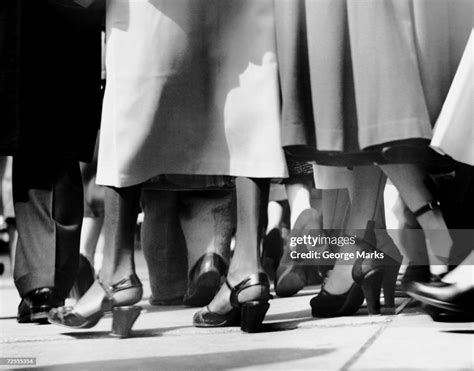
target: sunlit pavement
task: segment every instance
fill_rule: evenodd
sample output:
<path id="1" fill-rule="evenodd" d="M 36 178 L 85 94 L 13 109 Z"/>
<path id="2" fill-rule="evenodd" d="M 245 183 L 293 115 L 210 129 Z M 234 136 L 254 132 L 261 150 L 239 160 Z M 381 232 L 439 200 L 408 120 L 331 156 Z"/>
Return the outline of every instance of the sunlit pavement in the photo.
<path id="1" fill-rule="evenodd" d="M 310 287 L 293 298 L 274 298 L 265 320 L 263 332 L 256 334 L 242 333 L 239 328 L 198 329 L 191 325 L 192 316 L 197 308 L 151 306 L 146 299 L 141 302 L 144 311 L 137 321 L 131 338 L 121 339 L 110 337 L 111 318 L 105 318 L 94 328 L 87 330 L 75 330 L 53 325 L 17 324 L 15 319 L 16 309 L 19 299 L 12 282 L 10 268 L 7 261 L 6 271 L 0 280 L 0 357 L 15 358 L 36 358 L 36 367 L 63 370 L 101 370 L 110 369 L 119 370 L 142 369 L 171 370 L 189 369 L 197 370 L 232 369 L 288 370 L 311 369 L 329 370 L 344 369 L 362 370 L 409 369 L 470 370 L 474 368 L 474 323 L 435 323 L 417 307 L 407 307 L 398 315 L 367 316 L 363 307 L 356 316 L 331 319 L 315 319 L 311 317 L 309 299 L 317 293 L 318 287 Z M 145 298 L 149 297 L 147 273 L 141 254 L 138 254 L 138 273 L 146 287 Z"/>

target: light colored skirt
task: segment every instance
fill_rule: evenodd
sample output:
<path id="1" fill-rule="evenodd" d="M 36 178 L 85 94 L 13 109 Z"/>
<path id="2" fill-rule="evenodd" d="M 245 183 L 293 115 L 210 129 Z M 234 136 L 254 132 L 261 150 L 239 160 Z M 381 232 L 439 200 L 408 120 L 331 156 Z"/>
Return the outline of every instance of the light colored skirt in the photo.
<path id="1" fill-rule="evenodd" d="M 429 143 L 434 125 L 444 102 L 471 28 L 474 1 L 470 0 L 275 0 L 277 12 L 277 38 L 282 80 L 284 145 L 308 144 L 320 151 L 353 152 L 392 142 L 421 139 Z"/>
<path id="2" fill-rule="evenodd" d="M 285 158 L 281 148 L 279 92 L 274 25 L 273 0 L 109 0 L 107 4 L 107 52 L 106 56 L 107 84 L 104 99 L 97 182 L 104 185 L 123 187 L 142 183 L 160 174 L 219 175 L 254 177 L 287 177 Z"/>
<path id="3" fill-rule="evenodd" d="M 458 161 L 469 165 L 474 166 L 474 117 L 473 113 L 474 95 L 474 32 L 472 32 L 459 67 L 435 127 L 431 146 L 440 152 L 448 155 Z"/>

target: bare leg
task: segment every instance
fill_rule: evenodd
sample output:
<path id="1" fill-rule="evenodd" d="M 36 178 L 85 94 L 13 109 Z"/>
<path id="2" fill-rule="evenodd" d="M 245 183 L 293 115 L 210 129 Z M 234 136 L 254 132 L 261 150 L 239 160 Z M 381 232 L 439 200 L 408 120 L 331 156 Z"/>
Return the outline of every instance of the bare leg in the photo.
<path id="1" fill-rule="evenodd" d="M 413 213 L 430 202 L 435 201 L 434 196 L 426 184 L 427 174 L 419 166 L 412 164 L 405 164 L 401 165 L 385 165 L 381 166 L 382 169 L 399 191 L 401 196 L 408 207 Z M 452 244 L 452 240 L 440 209 L 434 209 L 419 216 L 417 219 L 425 234 L 428 247 L 443 261 L 447 261 Z"/>
<path id="2" fill-rule="evenodd" d="M 233 257 L 231 261 L 227 278 L 228 282 L 233 286 L 239 283 L 250 275 L 263 271 L 260 262 L 260 257 L 259 248 L 261 236 L 264 229 L 266 218 L 266 207 L 268 203 L 269 180 L 263 179 L 237 178 L 236 181 L 237 203 L 237 224 L 236 243 Z M 230 292 L 227 285 L 223 285 L 215 297 L 209 305 L 210 312 L 225 313 L 229 312 L 232 308 L 229 301 Z M 239 301 L 246 301 L 260 296 L 261 288 L 257 286 L 244 290 L 239 297 Z"/>
<path id="3" fill-rule="evenodd" d="M 80 253 L 88 259 L 92 266 L 94 266 L 94 258 L 97 245 L 102 229 L 103 224 L 105 216 L 101 215 L 97 217 L 84 217 L 81 232 Z"/>
<path id="4" fill-rule="evenodd" d="M 103 281 L 109 283 L 117 282 L 123 278 L 135 273 L 134 254 L 134 241 L 136 222 L 139 210 L 140 187 L 117 188 L 108 187 L 105 191 L 105 208 L 104 231 L 105 240 L 103 265 L 100 276 Z"/>
<path id="5" fill-rule="evenodd" d="M 395 244 L 391 237 L 388 233 L 386 228 L 385 213 L 385 209 L 383 199 L 383 194 L 380 195 L 381 198 L 376 211 L 375 224 L 375 231 L 377 248 L 381 251 L 398 261 L 400 261 L 400 253 L 398 248 Z"/>
<path id="6" fill-rule="evenodd" d="M 311 181 L 302 179 L 297 182 L 293 182 L 286 184 L 286 188 L 290 209 L 290 223 L 291 227 L 290 238 L 299 237 L 322 230 L 322 219 L 319 211 L 311 207 Z M 275 288 L 276 294 L 283 297 L 294 295 L 308 284 L 308 275 L 310 268 L 291 258 L 291 253 L 293 249 L 289 245 L 288 239 L 283 251 L 283 255 L 276 273 Z M 302 251 L 311 249 L 311 246 L 301 246 Z"/>
<path id="7" fill-rule="evenodd" d="M 274 201 L 270 201 L 268 204 L 267 214 L 268 216 L 268 220 L 266 230 L 266 234 L 267 234 L 274 229 L 279 229 L 283 218 L 283 210 L 284 212 L 282 205 L 278 202 Z"/>
<path id="8" fill-rule="evenodd" d="M 346 227 L 347 234 L 363 238 L 362 233 L 366 228 L 368 220 L 374 220 L 376 215 L 377 200 L 381 195 L 383 191 L 386 179 L 378 168 L 374 166 L 363 166 L 354 168 L 353 184 L 349 191 L 352 204 Z M 325 285 L 325 289 L 330 293 L 336 295 L 346 293 L 353 283 L 352 274 L 352 267 L 353 261 L 340 261 L 338 260 Z M 346 245 L 339 251 L 344 252 L 354 252 L 354 246 L 350 245 Z"/>
<path id="9" fill-rule="evenodd" d="M 103 284 L 108 285 L 115 283 L 135 273 L 134 256 L 134 237 L 135 227 L 139 208 L 140 187 L 136 186 L 132 187 L 122 188 L 105 187 L 105 213 L 104 228 L 105 240 L 102 269 L 100 273 L 100 278 Z M 104 295 L 103 290 L 97 280 L 75 306 L 76 312 L 85 316 L 95 312 L 99 307 Z"/>
<path id="10" fill-rule="evenodd" d="M 429 261 L 425 238 L 418 223 L 401 198 L 399 197 L 394 207 L 393 211 L 400 223 L 399 229 L 399 233 L 401 244 L 401 248 L 409 263 L 420 265 L 429 265 Z"/>
<path id="11" fill-rule="evenodd" d="M 330 190 L 323 190 L 322 204 L 323 214 L 323 229 L 337 229 L 341 230 L 345 228 L 350 208 L 350 201 L 347 189 L 332 189 Z"/>
<path id="12" fill-rule="evenodd" d="M 290 218 L 290 227 L 293 228 L 298 218 L 303 211 L 311 208 L 311 184 L 308 182 L 303 182 L 299 183 L 294 183 L 285 185 L 287 195 L 290 208 L 291 217 Z"/>

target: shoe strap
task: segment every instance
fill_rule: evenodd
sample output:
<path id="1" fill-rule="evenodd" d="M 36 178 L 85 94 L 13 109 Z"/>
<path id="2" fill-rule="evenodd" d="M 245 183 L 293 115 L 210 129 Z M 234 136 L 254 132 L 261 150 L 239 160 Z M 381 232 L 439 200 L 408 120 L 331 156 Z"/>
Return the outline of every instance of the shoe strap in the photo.
<path id="1" fill-rule="evenodd" d="M 264 273 L 260 272 L 260 273 L 251 275 L 233 287 L 231 285 L 227 279 L 225 283 L 231 291 L 230 298 L 230 302 L 233 307 L 236 308 L 240 307 L 240 302 L 239 304 L 238 298 L 239 294 L 246 289 L 256 286 L 262 286 L 267 288 L 271 287 L 267 275 Z"/>
<path id="2" fill-rule="evenodd" d="M 417 210 L 413 212 L 413 215 L 417 218 L 422 215 L 430 211 L 435 210 L 440 208 L 440 202 L 438 201 L 432 201 L 423 206 Z"/>
<path id="3" fill-rule="evenodd" d="M 143 287 L 137 275 L 133 274 L 128 277 L 126 277 L 119 281 L 111 285 L 107 285 L 102 282 L 97 275 L 97 280 L 100 285 L 106 294 L 107 298 L 111 300 L 114 294 L 120 291 L 136 287 Z"/>

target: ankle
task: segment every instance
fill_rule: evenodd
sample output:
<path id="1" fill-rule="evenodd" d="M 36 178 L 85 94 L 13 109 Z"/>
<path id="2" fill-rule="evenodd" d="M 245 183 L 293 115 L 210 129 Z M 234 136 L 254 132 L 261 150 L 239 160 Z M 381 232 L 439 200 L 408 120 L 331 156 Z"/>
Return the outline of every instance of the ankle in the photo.
<path id="1" fill-rule="evenodd" d="M 417 219 L 419 223 L 424 230 L 443 230 L 447 229 L 447 227 L 440 209 L 433 209 L 418 216 Z"/>
<path id="2" fill-rule="evenodd" d="M 129 270 L 120 270 L 112 272 L 102 273 L 102 271 L 99 275 L 99 280 L 102 284 L 107 286 L 111 286 L 122 280 L 131 276 L 135 275 L 135 273 L 133 269 Z"/>
<path id="3" fill-rule="evenodd" d="M 386 229 L 375 229 L 376 241 L 376 245 L 377 249 L 383 252 L 393 258 L 397 259 L 401 259 L 402 256 L 397 246 L 392 239 L 388 233 Z"/>
<path id="4" fill-rule="evenodd" d="M 263 268 L 255 266 L 254 267 L 238 269 L 229 269 L 227 276 L 227 279 L 231 285 L 234 285 L 239 283 L 250 276 L 255 274 L 264 273 L 264 272 Z"/>

